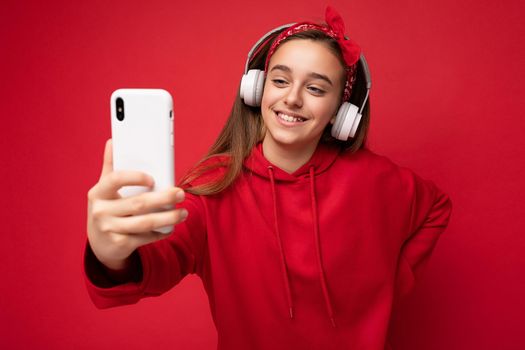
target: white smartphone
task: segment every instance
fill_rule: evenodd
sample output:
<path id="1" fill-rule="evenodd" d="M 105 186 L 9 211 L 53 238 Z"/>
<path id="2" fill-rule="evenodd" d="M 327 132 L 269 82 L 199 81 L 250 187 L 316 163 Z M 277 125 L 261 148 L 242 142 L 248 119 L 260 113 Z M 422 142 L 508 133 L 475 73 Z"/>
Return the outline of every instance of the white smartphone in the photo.
<path id="1" fill-rule="evenodd" d="M 174 186 L 174 159 L 173 104 L 171 95 L 167 91 L 160 89 L 118 89 L 112 93 L 110 101 L 111 107 L 111 125 L 113 149 L 113 170 L 134 170 L 146 173 L 154 178 L 155 182 L 153 191 L 165 190 Z M 118 191 L 123 197 L 140 194 L 151 190 L 142 186 L 125 186 Z M 167 226 L 154 230 L 163 233 L 169 233 L 173 230 L 173 226 Z M 165 210 L 172 209 L 172 205 Z"/>

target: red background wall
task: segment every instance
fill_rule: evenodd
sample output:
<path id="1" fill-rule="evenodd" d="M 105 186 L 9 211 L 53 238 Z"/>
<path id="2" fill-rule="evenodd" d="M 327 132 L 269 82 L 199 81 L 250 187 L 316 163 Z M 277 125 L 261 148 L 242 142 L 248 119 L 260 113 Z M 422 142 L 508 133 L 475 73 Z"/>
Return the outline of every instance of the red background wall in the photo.
<path id="1" fill-rule="evenodd" d="M 201 282 L 193 276 L 162 297 L 145 300 L 133 306 L 101 311 L 94 308 L 87 296 L 81 274 L 81 255 L 85 239 L 86 192 L 98 179 L 105 140 L 110 137 L 109 95 L 119 87 L 164 87 L 174 95 L 177 177 L 204 154 L 225 120 L 241 77 L 247 51 L 262 34 L 281 24 L 305 19 L 323 20 L 325 2 L 268 0 L 259 4 L 243 1 L 88 1 L 3 1 L 0 14 L 1 126 L 0 348 L 82 349 L 99 348 L 214 349 L 216 335 Z M 523 129 L 524 26 L 522 1 L 388 0 L 346 1 L 332 1 L 346 20 L 348 32 L 360 43 L 370 64 L 373 79 L 370 148 L 438 183 L 453 199 L 454 211 L 450 225 L 437 248 L 424 278 L 393 320 L 392 343 L 396 349 L 522 349 L 525 338 L 524 215 L 522 200 L 524 192 Z"/>

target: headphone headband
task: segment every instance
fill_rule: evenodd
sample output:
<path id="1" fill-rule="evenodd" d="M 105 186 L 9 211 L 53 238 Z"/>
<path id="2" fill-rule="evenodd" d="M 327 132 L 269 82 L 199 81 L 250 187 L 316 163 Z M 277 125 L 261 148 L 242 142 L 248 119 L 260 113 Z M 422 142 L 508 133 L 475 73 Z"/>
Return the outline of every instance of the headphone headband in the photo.
<path id="1" fill-rule="evenodd" d="M 246 62 L 245 67 L 244 74 L 248 73 L 248 68 L 249 64 L 251 61 L 252 56 L 256 50 L 258 50 L 260 45 L 267 41 L 270 36 L 275 33 L 282 30 L 286 29 L 295 24 L 296 23 L 292 23 L 288 24 L 282 25 L 266 33 L 263 37 L 259 39 L 251 49 L 248 54 L 248 58 Z"/>

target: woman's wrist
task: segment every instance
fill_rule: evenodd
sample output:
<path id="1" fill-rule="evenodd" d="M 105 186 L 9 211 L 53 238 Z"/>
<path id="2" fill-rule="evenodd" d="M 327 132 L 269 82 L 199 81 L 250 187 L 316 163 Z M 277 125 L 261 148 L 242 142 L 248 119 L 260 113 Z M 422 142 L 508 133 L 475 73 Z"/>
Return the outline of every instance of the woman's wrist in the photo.
<path id="1" fill-rule="evenodd" d="M 107 274 L 110 279 L 116 283 L 137 282 L 142 279 L 142 265 L 138 251 L 134 251 L 128 258 L 122 261 L 118 261 L 110 262 L 109 264 L 103 263 Z"/>

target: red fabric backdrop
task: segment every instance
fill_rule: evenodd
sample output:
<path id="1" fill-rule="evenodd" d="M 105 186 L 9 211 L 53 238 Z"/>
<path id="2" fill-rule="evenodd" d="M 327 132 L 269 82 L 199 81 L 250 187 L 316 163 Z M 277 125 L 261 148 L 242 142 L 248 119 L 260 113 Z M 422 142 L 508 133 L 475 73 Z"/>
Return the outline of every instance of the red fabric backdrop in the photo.
<path id="1" fill-rule="evenodd" d="M 177 177 L 204 154 L 226 119 L 242 73 L 248 49 L 266 31 L 281 24 L 304 19 L 323 20 L 325 2 L 269 0 L 258 4 L 244 1 L 24 1 L 4 0 L 0 12 L 1 144 L 0 348 L 80 349 L 99 348 L 213 349 L 217 338 L 201 282 L 193 276 L 162 297 L 145 300 L 134 306 L 98 311 L 89 301 L 81 275 L 81 254 L 85 238 L 86 192 L 98 179 L 105 140 L 110 136 L 109 95 L 119 87 L 163 87 L 174 95 Z M 396 350 L 522 349 L 525 314 L 524 210 L 521 201 L 524 192 L 523 129 L 524 26 L 522 1 L 388 0 L 344 1 L 330 2 L 344 15 L 348 31 L 362 47 L 370 64 L 373 82 L 370 148 L 436 182 L 453 199 L 454 209 L 451 224 L 437 247 L 426 274 L 411 298 L 393 318 L 392 342 Z"/>

